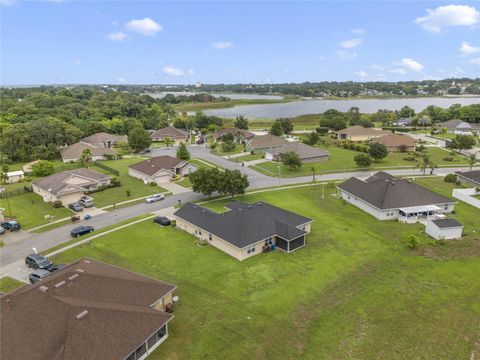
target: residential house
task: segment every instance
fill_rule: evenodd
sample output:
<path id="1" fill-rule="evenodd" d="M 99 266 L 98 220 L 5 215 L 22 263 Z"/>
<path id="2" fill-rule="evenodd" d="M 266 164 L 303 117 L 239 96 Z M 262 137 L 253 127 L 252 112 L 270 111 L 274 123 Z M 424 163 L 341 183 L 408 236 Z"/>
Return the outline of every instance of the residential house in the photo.
<path id="1" fill-rule="evenodd" d="M 108 159 L 110 157 L 116 157 L 117 153 L 115 149 L 112 148 L 94 145 L 83 141 L 81 141 L 68 146 L 64 147 L 60 149 L 60 154 L 64 163 L 73 162 L 80 160 L 84 150 L 89 149 L 91 153 L 92 159 L 94 161 L 99 161 Z"/>
<path id="2" fill-rule="evenodd" d="M 362 126 L 356 125 L 336 132 L 338 139 L 343 139 L 353 141 L 366 141 L 374 139 L 392 133 L 390 130 L 384 130 L 377 128 L 366 128 Z"/>
<path id="3" fill-rule="evenodd" d="M 35 180 L 32 184 L 33 191 L 41 196 L 45 202 L 52 202 L 60 200 L 64 206 L 77 201 L 81 198 L 87 190 L 93 190 L 103 186 L 109 186 L 112 177 L 86 168 L 80 168 L 78 169 L 68 170 Z"/>
<path id="4" fill-rule="evenodd" d="M 1 296 L 0 323 L 2 336 L 0 338 L 0 358 L 5 359 L 39 360 L 82 359 L 125 360 L 143 360 L 168 338 L 168 324 L 172 319 L 173 299 L 172 294 L 176 289 L 175 285 L 160 281 L 111 265 L 87 258 L 83 258 L 51 274 L 42 280 L 32 285 L 25 285 L 12 292 Z"/>
<path id="5" fill-rule="evenodd" d="M 197 166 L 188 162 L 168 155 L 153 157 L 138 163 L 128 166 L 128 172 L 130 176 L 137 178 L 147 183 L 155 183 L 159 185 L 170 182 L 172 178 L 178 175 L 185 176 L 197 170 Z"/>
<path id="6" fill-rule="evenodd" d="M 475 132 L 476 133 L 480 133 L 480 123 L 469 123 L 458 119 L 455 119 L 435 124 L 436 128 L 440 129 L 444 128 L 449 133 L 463 135 L 471 135 Z"/>
<path id="7" fill-rule="evenodd" d="M 289 141 L 281 137 L 275 136 L 271 134 L 264 134 L 266 135 L 256 136 L 251 139 L 247 141 L 246 148 L 247 151 L 254 151 L 263 152 L 269 149 L 289 144 Z"/>
<path id="8" fill-rule="evenodd" d="M 461 238 L 463 230 L 463 225 L 454 219 L 450 218 L 440 218 L 436 219 L 428 220 L 426 225 L 425 232 L 429 235 L 435 239 L 440 240 L 456 239 Z"/>
<path id="9" fill-rule="evenodd" d="M 456 172 L 458 182 L 459 181 L 465 184 L 471 185 L 475 187 L 480 187 L 480 170 L 475 170 L 471 171 L 466 171 L 464 172 L 460 171 Z"/>
<path id="10" fill-rule="evenodd" d="M 100 147 L 107 148 L 111 148 L 117 144 L 117 143 L 124 142 L 124 143 L 128 142 L 128 137 L 125 135 L 121 135 L 111 134 L 103 132 L 101 132 L 91 135 L 80 140 L 80 141 L 84 142 Z"/>
<path id="11" fill-rule="evenodd" d="M 412 119 L 410 118 L 401 118 L 392 122 L 392 125 L 398 127 L 406 127 L 410 126 Z"/>
<path id="12" fill-rule="evenodd" d="M 175 145 L 179 145 L 181 142 L 186 143 L 189 137 L 189 136 L 188 132 L 182 129 L 178 129 L 174 127 L 166 127 L 161 129 L 160 129 L 151 134 L 151 137 L 152 141 L 165 141 L 165 138 L 169 137 L 173 142 Z"/>
<path id="13" fill-rule="evenodd" d="M 18 171 L 14 171 L 8 172 L 6 173 L 7 177 L 6 183 L 10 184 L 12 183 L 16 183 L 22 181 L 24 177 L 24 173 L 23 170 L 16 170 Z"/>
<path id="14" fill-rule="evenodd" d="M 410 152 L 415 151 L 416 145 L 416 140 L 412 137 L 407 135 L 393 134 L 389 134 L 374 139 L 370 142 L 375 143 L 383 144 L 386 148 L 388 152 Z"/>
<path id="15" fill-rule="evenodd" d="M 248 141 L 254 138 L 255 135 L 249 131 L 236 128 L 225 128 L 217 131 L 213 134 L 214 139 L 217 141 L 221 141 L 224 135 L 228 134 L 232 134 L 233 136 L 234 142 L 240 144 L 244 144 Z"/>
<path id="16" fill-rule="evenodd" d="M 311 224 L 313 220 L 295 213 L 261 202 L 250 204 L 237 201 L 226 204 L 227 212 L 220 214 L 199 205 L 188 203 L 183 206 L 174 213 L 176 220 L 176 226 L 239 260 L 243 260 L 260 253 L 276 248 L 289 253 L 305 246 L 305 237 L 310 231 Z"/>
<path id="17" fill-rule="evenodd" d="M 339 195 L 346 201 L 358 207 L 373 216 L 379 220 L 397 220 L 408 223 L 414 223 L 420 220 L 434 219 L 438 214 L 445 213 L 449 213 L 454 210 L 455 202 L 452 200 L 406 179 L 397 178 L 385 172 L 381 171 L 364 180 L 353 177 L 338 185 Z"/>
<path id="18" fill-rule="evenodd" d="M 303 163 L 319 162 L 329 160 L 329 153 L 321 149 L 299 142 L 292 142 L 285 145 L 268 149 L 265 152 L 265 159 L 276 161 L 281 161 L 281 158 L 284 153 L 291 151 L 295 152 Z"/>

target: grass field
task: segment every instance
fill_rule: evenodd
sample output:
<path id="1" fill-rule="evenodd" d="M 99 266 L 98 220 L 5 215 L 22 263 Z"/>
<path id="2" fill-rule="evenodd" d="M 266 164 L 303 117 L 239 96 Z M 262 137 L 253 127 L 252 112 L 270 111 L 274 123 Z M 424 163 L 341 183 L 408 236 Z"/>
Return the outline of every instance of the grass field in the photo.
<path id="1" fill-rule="evenodd" d="M 192 236 L 170 227 L 160 228 L 150 222 L 132 226 L 92 241 L 89 245 L 71 249 L 54 260 L 62 263 L 88 256 L 174 283 L 178 286 L 179 303 L 175 310 L 175 317 L 170 324 L 170 338 L 148 358 L 155 359 L 388 359 L 470 359 L 480 351 L 478 327 L 480 316 L 479 239 L 472 236 L 433 247 L 422 233 L 423 226 L 378 221 L 355 207 L 343 203 L 329 194 L 322 201 L 319 188 L 305 187 L 245 196 L 244 201 L 262 200 L 316 219 L 304 247 L 291 255 L 276 251 L 239 262 L 211 246 L 199 247 Z M 467 234 L 480 231 L 478 223 L 479 210 L 459 204 L 457 218 L 463 223 Z M 439 180 L 425 180 L 441 192 L 449 193 L 452 186 Z M 416 234 L 421 242 L 420 249 L 413 251 L 407 248 L 407 237 Z M 209 204 L 212 209 L 220 209 L 226 201 L 217 201 Z"/>
<path id="2" fill-rule="evenodd" d="M 221 144 L 218 144 L 215 149 L 212 150 L 212 153 L 216 155 L 221 156 L 232 155 L 240 153 L 244 151 L 244 146 L 240 144 L 235 144 L 235 148 L 231 151 L 226 152 L 224 151 L 223 150 Z"/>
<path id="3" fill-rule="evenodd" d="M 233 99 L 228 101 L 220 102 L 191 103 L 180 104 L 175 107 L 178 111 L 182 112 L 189 111 L 195 111 L 213 109 L 225 108 L 232 107 L 240 105 L 255 105 L 260 104 L 283 103 L 290 102 L 299 99 L 296 97 L 287 97 L 283 99 Z"/>
<path id="4" fill-rule="evenodd" d="M 10 292 L 23 285 L 25 284 L 15 279 L 8 277 L 4 277 L 0 279 L 0 292 L 6 293 Z"/>
<path id="5" fill-rule="evenodd" d="M 274 176 L 278 176 L 280 165 L 280 177 L 292 177 L 312 175 L 312 167 L 314 167 L 317 174 L 324 172 L 346 171 L 358 169 L 358 167 L 352 158 L 359 153 L 352 150 L 344 149 L 331 145 L 326 147 L 320 147 L 330 152 L 330 159 L 324 162 L 312 163 L 304 163 L 301 168 L 295 170 L 291 170 L 276 162 L 268 161 L 250 167 L 256 170 L 267 175 Z M 430 156 L 433 163 L 444 166 L 457 166 L 468 163 L 462 156 L 434 147 L 427 148 L 427 152 Z M 408 155 L 404 153 L 390 153 L 385 159 L 379 160 L 373 163 L 371 169 L 385 169 L 399 167 L 415 168 L 418 163 L 404 160 L 404 157 Z M 447 156 L 452 156 L 455 160 L 452 162 L 443 160 Z"/>
<path id="6" fill-rule="evenodd" d="M 233 160 L 237 162 L 245 162 L 262 159 L 263 157 L 263 153 L 262 153 L 258 152 L 260 153 L 250 154 L 246 155 L 232 159 L 230 160 Z"/>

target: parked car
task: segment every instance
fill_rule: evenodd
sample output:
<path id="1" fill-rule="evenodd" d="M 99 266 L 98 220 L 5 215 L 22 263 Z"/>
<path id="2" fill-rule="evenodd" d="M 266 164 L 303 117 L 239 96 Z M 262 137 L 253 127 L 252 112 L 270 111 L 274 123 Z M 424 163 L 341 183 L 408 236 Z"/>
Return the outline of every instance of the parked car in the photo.
<path id="1" fill-rule="evenodd" d="M 94 205 L 93 198 L 92 198 L 88 196 L 82 196 L 78 202 L 82 207 L 86 208 L 93 207 Z"/>
<path id="2" fill-rule="evenodd" d="M 71 233 L 70 233 L 72 237 L 78 237 L 94 231 L 94 227 L 90 226 L 80 226 L 73 229 L 72 229 Z"/>
<path id="3" fill-rule="evenodd" d="M 68 209 L 69 208 L 75 212 L 79 212 L 83 211 L 83 207 L 81 206 L 79 202 L 74 202 L 76 203 L 72 203 L 68 205 Z"/>
<path id="4" fill-rule="evenodd" d="M 164 195 L 162 194 L 155 194 L 145 199 L 146 204 L 147 203 L 151 203 L 159 201 L 164 200 Z"/>
<path id="5" fill-rule="evenodd" d="M 45 257 L 39 254 L 31 254 L 26 257 L 25 260 L 26 265 L 30 268 L 48 270 L 52 265 L 51 261 Z"/>
<path id="6" fill-rule="evenodd" d="M 60 270 L 66 267 L 66 265 L 64 264 L 53 264 L 48 270 L 50 273 L 54 272 L 58 270 Z"/>
<path id="7" fill-rule="evenodd" d="M 196 140 L 196 144 L 201 145 L 199 144 L 204 144 L 205 142 L 204 138 L 200 138 Z"/>
<path id="8" fill-rule="evenodd" d="M 9 221 L 5 221 L 1 223 L 2 228 L 6 229 L 4 230 L 15 231 L 20 230 L 21 226 L 20 225 L 17 221 L 11 220 Z"/>
<path id="9" fill-rule="evenodd" d="M 29 280 L 31 284 L 33 284 L 43 279 L 49 275 L 50 275 L 50 272 L 46 270 L 42 269 L 37 269 L 29 274 Z"/>
<path id="10" fill-rule="evenodd" d="M 166 217 L 162 216 L 158 216 L 153 219 L 153 222 L 162 226 L 167 226 L 171 224 L 171 221 Z"/>
<path id="11" fill-rule="evenodd" d="M 1 235 L 5 234 L 6 230 L 2 227 L 0 225 L 0 235 Z"/>

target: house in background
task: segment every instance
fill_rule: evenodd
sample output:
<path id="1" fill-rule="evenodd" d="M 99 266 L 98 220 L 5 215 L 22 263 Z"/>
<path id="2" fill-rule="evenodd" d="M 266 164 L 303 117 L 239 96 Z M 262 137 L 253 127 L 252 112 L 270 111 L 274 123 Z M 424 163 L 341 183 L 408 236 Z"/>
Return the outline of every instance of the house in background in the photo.
<path id="1" fill-rule="evenodd" d="M 6 172 L 7 178 L 6 183 L 9 184 L 16 183 L 22 181 L 24 177 L 24 171 L 22 170 L 18 170 L 16 171 Z"/>
<path id="2" fill-rule="evenodd" d="M 129 175 L 148 183 L 155 183 L 159 185 L 170 182 L 176 175 L 186 176 L 197 170 L 197 166 L 188 162 L 168 155 L 153 157 L 138 163 L 128 166 L 128 171 Z"/>
<path id="3" fill-rule="evenodd" d="M 463 230 L 463 225 L 454 219 L 450 218 L 442 218 L 440 219 L 436 219 L 428 220 L 426 225 L 425 232 L 429 235 L 435 239 L 439 240 L 443 240 L 456 239 L 461 238 Z"/>
<path id="4" fill-rule="evenodd" d="M 177 286 L 91 259 L 84 258 L 53 273 L 44 279 L 32 285 L 25 285 L 10 293 L 1 296 L 0 319 L 2 334 L 0 342 L 0 358 L 5 359 L 39 360 L 59 359 L 143 360 L 169 337 L 168 325 L 173 317 L 172 310 L 173 300 L 172 295 Z M 32 326 L 38 326 L 41 330 L 40 339 L 32 335 Z M 30 334 L 38 340 L 26 341 L 25 334 Z"/>
<path id="5" fill-rule="evenodd" d="M 269 149 L 286 145 L 290 143 L 289 141 L 282 137 L 275 136 L 271 134 L 264 134 L 266 135 L 256 136 L 251 139 L 246 141 L 246 150 L 250 152 L 250 151 L 254 151 L 263 152 Z"/>
<path id="6" fill-rule="evenodd" d="M 224 135 L 228 134 L 232 134 L 235 143 L 242 144 L 243 144 L 250 140 L 254 138 L 255 135 L 251 132 L 244 130 L 236 128 L 226 128 L 218 130 L 213 134 L 214 139 L 217 141 L 221 141 Z"/>
<path id="7" fill-rule="evenodd" d="M 336 132 L 338 140 L 339 139 L 354 141 L 366 141 L 374 139 L 386 135 L 393 133 L 389 130 L 384 130 L 377 128 L 366 128 L 362 126 L 356 125 L 358 126 L 353 126 Z"/>
<path id="8" fill-rule="evenodd" d="M 240 261 L 275 247 L 289 253 L 300 248 L 305 245 L 305 236 L 309 233 L 313 219 L 308 218 L 263 202 L 258 202 L 254 204 L 249 204 L 238 201 L 234 201 L 226 205 L 227 211 L 221 214 L 195 204 L 187 203 L 175 212 L 176 226 L 226 253 Z"/>
<path id="9" fill-rule="evenodd" d="M 416 140 L 413 138 L 407 135 L 392 134 L 388 134 L 374 139 L 370 142 L 375 143 L 383 144 L 386 148 L 388 152 L 411 152 L 415 151 L 416 145 Z"/>
<path id="10" fill-rule="evenodd" d="M 97 189 L 102 186 L 108 186 L 111 181 L 111 177 L 99 172 L 84 168 L 80 168 L 56 173 L 46 177 L 41 178 L 32 182 L 32 187 L 33 191 L 42 197 L 45 202 L 52 202 L 60 200 L 64 206 L 76 202 L 84 195 L 85 191 Z"/>
<path id="11" fill-rule="evenodd" d="M 329 153 L 321 149 L 299 142 L 292 142 L 285 145 L 272 148 L 265 150 L 265 159 L 276 161 L 281 161 L 281 158 L 284 153 L 291 151 L 295 152 L 303 163 L 318 162 L 325 161 L 329 159 Z"/>
<path id="12" fill-rule="evenodd" d="M 405 127 L 410 126 L 412 119 L 410 118 L 401 118 L 392 122 L 392 125 L 398 127 Z"/>
<path id="13" fill-rule="evenodd" d="M 174 144 L 178 146 L 181 142 L 185 143 L 188 141 L 189 135 L 187 131 L 173 127 L 166 127 L 161 129 L 160 129 L 152 133 L 150 137 L 151 137 L 152 141 L 164 141 L 168 137 L 172 139 Z"/>
<path id="14" fill-rule="evenodd" d="M 101 132 L 89 136 L 82 139 L 79 141 L 85 142 L 98 147 L 111 148 L 117 144 L 117 143 L 124 142 L 124 143 L 128 142 L 128 136 L 124 135 L 111 134 L 103 132 Z"/>
<path id="15" fill-rule="evenodd" d="M 436 129 L 440 129 L 445 128 L 447 131 L 447 133 L 463 135 L 471 135 L 475 132 L 480 132 L 480 123 L 470 123 L 460 120 L 455 119 L 435 124 Z"/>
<path id="16" fill-rule="evenodd" d="M 381 171 L 364 180 L 353 177 L 338 185 L 339 194 L 345 201 L 354 205 L 373 216 L 379 220 L 396 220 L 407 223 L 415 223 L 419 221 L 427 220 L 436 218 L 438 214 L 446 213 L 450 213 L 454 210 L 455 202 L 448 198 L 427 189 L 406 179 L 397 178 L 385 172 Z"/>
<path id="17" fill-rule="evenodd" d="M 457 177 L 457 180 L 464 184 L 470 185 L 476 187 L 480 187 L 480 170 L 475 170 L 471 171 L 464 171 L 466 172 L 459 171 L 455 173 Z"/>
<path id="18" fill-rule="evenodd" d="M 64 147 L 60 149 L 60 154 L 64 163 L 73 162 L 80 160 L 84 150 L 89 149 L 91 153 L 93 161 L 99 161 L 108 159 L 110 157 L 116 157 L 117 153 L 115 149 L 112 148 L 94 145 L 86 142 L 81 141 L 68 146 Z"/>

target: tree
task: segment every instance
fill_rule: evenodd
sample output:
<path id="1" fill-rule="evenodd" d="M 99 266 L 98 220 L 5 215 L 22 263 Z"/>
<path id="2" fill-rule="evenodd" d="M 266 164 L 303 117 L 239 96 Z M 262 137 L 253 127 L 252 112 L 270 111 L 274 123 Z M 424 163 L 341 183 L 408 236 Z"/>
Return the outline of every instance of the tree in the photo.
<path id="1" fill-rule="evenodd" d="M 232 198 L 237 195 L 241 195 L 245 193 L 245 189 L 249 186 L 249 182 L 246 174 L 242 174 L 239 170 L 233 170 L 227 169 L 220 175 L 219 192 L 222 194 L 229 194 Z"/>
<path id="2" fill-rule="evenodd" d="M 194 172 L 189 175 L 189 179 L 192 185 L 192 189 L 194 192 L 201 193 L 206 196 L 211 197 L 211 194 L 219 190 L 219 184 L 221 176 L 221 172 L 217 168 L 209 169 L 204 168 L 200 168 Z"/>
<path id="3" fill-rule="evenodd" d="M 287 151 L 281 155 L 281 159 L 283 163 L 288 169 L 293 170 L 294 170 L 301 167 L 302 163 L 297 153 L 293 151 Z"/>
<path id="4" fill-rule="evenodd" d="M 234 127 L 240 129 L 244 130 L 248 130 L 248 119 L 243 116 L 237 116 L 234 123 Z"/>
<path id="5" fill-rule="evenodd" d="M 135 127 L 129 131 L 128 138 L 128 142 L 129 146 L 133 151 L 137 152 L 145 149 L 149 147 L 150 146 L 152 141 L 148 132 L 141 127 L 137 126 Z"/>
<path id="6" fill-rule="evenodd" d="M 319 122 L 319 127 L 327 127 L 336 131 L 346 128 L 348 120 L 348 117 L 343 113 L 335 109 L 329 109 L 323 113 Z"/>
<path id="7" fill-rule="evenodd" d="M 92 161 L 92 153 L 90 149 L 89 148 L 85 148 L 87 149 L 84 149 L 80 158 L 80 161 L 82 165 L 83 166 L 87 168 L 88 168 Z"/>
<path id="8" fill-rule="evenodd" d="M 292 122 L 291 119 L 287 118 L 280 118 L 275 121 L 277 121 L 281 124 L 283 131 L 284 134 L 288 134 L 292 131 L 294 127 Z"/>
<path id="9" fill-rule="evenodd" d="M 411 118 L 415 116 L 415 110 L 412 108 L 408 106 L 403 106 L 398 112 L 398 117 L 401 118 Z"/>
<path id="10" fill-rule="evenodd" d="M 361 116 L 359 108 L 354 106 L 349 109 L 347 113 L 349 118 L 349 124 L 352 125 L 358 125 L 360 122 Z"/>
<path id="11" fill-rule="evenodd" d="M 378 143 L 371 143 L 369 146 L 368 153 L 373 159 L 378 160 L 385 158 L 388 154 L 386 146 L 382 144 Z"/>
<path id="12" fill-rule="evenodd" d="M 227 140 L 221 144 L 222 150 L 223 152 L 228 153 L 234 151 L 236 147 L 236 144 L 231 140 Z"/>
<path id="13" fill-rule="evenodd" d="M 3 163 L 0 168 L 0 180 L 2 184 L 6 184 L 9 178 L 8 174 L 9 168 L 9 167 L 7 164 Z"/>
<path id="14" fill-rule="evenodd" d="M 35 176 L 47 176 L 52 174 L 56 171 L 55 170 L 53 163 L 49 161 L 45 160 L 40 160 L 32 166 L 32 174 Z"/>
<path id="15" fill-rule="evenodd" d="M 277 136 L 281 136 L 283 133 L 283 129 L 282 125 L 278 122 L 277 121 L 272 124 L 270 132 L 271 134 Z"/>
<path id="16" fill-rule="evenodd" d="M 181 142 L 178 148 L 177 147 L 176 157 L 182 160 L 189 160 L 190 158 L 190 154 L 185 143 Z"/>
<path id="17" fill-rule="evenodd" d="M 476 140 L 474 136 L 470 135 L 457 135 L 455 139 L 453 139 L 450 145 L 451 148 L 456 149 L 460 152 L 463 150 L 467 150 L 470 149 L 475 146 L 476 142 Z"/>
<path id="18" fill-rule="evenodd" d="M 307 137 L 302 141 L 306 144 L 313 146 L 318 143 L 320 137 L 319 136 L 318 132 L 312 132 L 307 135 Z"/>
<path id="19" fill-rule="evenodd" d="M 470 154 L 468 158 L 468 160 L 470 171 L 472 171 L 472 169 L 475 165 L 477 162 L 476 153 L 472 154 Z"/>
<path id="20" fill-rule="evenodd" d="M 354 160 L 357 165 L 358 166 L 362 168 L 366 168 L 370 167 L 373 162 L 373 160 L 369 155 L 364 153 L 360 153 L 354 157 Z"/>
<path id="21" fill-rule="evenodd" d="M 438 167 L 437 165 L 430 161 L 429 166 L 431 175 L 432 174 L 433 174 L 435 169 L 439 168 Z"/>
<path id="22" fill-rule="evenodd" d="M 164 142 L 166 146 L 166 147 L 170 147 L 173 143 L 173 139 L 169 136 L 166 136 L 164 140 Z"/>
<path id="23" fill-rule="evenodd" d="M 424 154 L 421 159 L 421 161 L 417 166 L 423 173 L 425 176 L 426 170 L 430 164 L 430 159 L 429 155 L 425 154 Z"/>

